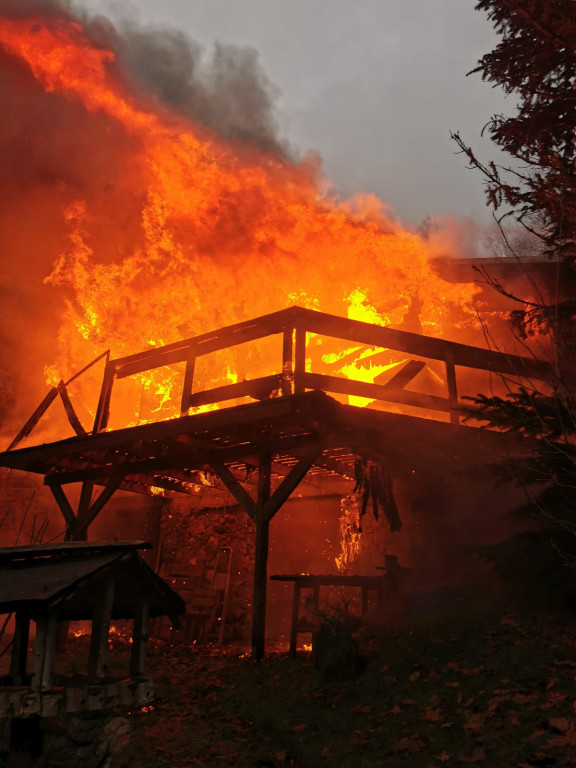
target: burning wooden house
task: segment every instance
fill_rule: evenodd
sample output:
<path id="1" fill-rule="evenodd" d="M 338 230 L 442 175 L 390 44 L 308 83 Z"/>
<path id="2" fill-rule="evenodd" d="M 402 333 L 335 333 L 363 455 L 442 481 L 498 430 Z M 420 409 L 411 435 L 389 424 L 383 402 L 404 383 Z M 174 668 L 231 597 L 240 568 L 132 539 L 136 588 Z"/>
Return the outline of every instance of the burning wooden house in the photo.
<path id="1" fill-rule="evenodd" d="M 57 502 L 69 540 L 115 537 L 128 515 L 111 515 L 117 500 L 136 493 L 147 499 L 130 507 L 133 522 L 153 512 L 158 522 L 156 566 L 182 591 L 213 602 L 195 632 L 221 638 L 225 606 L 242 603 L 252 619 L 253 655 L 263 655 L 268 553 L 283 573 L 335 568 L 351 560 L 340 540 L 357 541 L 361 508 L 347 502 L 362 472 L 379 479 L 374 501 L 383 503 L 387 538 L 379 555 L 410 557 L 440 578 L 440 542 L 457 545 L 486 526 L 487 493 L 450 480 L 456 471 L 512 448 L 509 436 L 485 433 L 460 422 L 461 395 L 495 390 L 511 381 L 547 381 L 552 371 L 545 361 L 487 350 L 473 275 L 442 277 L 432 260 L 446 249 L 406 229 L 372 197 L 344 201 L 329 193 L 314 161 L 297 162 L 217 136 L 140 88 L 124 57 L 112 49 L 121 36 L 104 39 L 96 26 L 57 10 L 47 15 L 24 12 L 0 18 L 0 53 L 7 73 L 0 104 L 12 117 L 5 127 L 11 203 L 1 210 L 7 263 L 19 265 L 10 278 L 32 300 L 12 304 L 15 345 L 26 357 L 26 366 L 10 350 L 3 355 L 7 376 L 20 391 L 8 407 L 21 410 L 33 382 L 52 386 L 34 415 L 0 459 L 0 466 L 43 477 L 44 490 Z M 33 430 L 50 404 L 61 400 L 69 432 Z M 216 584 L 216 554 L 222 548 L 232 553 L 223 589 Z M 66 290 L 66 307 L 44 302 L 46 284 Z M 397 538 L 396 501 L 410 552 Z M 37 131 L 47 113 L 55 116 L 56 131 Z M 278 564 L 274 552 L 291 547 L 292 562 Z M 21 266 L 37 259 L 34 287 Z M 241 570 L 244 579 L 242 596 L 233 593 Z M 313 549 L 316 561 L 301 556 Z"/>
<path id="2" fill-rule="evenodd" d="M 495 450 L 522 450 L 509 436 L 460 424 L 458 375 L 477 374 L 546 380 L 551 374 L 548 364 L 532 358 L 509 355 L 295 307 L 130 357 L 107 360 L 93 431 L 63 440 L 0 453 L 0 465 L 43 475 L 66 522 L 68 539 L 86 539 L 88 529 L 117 490 L 185 495 L 210 508 L 221 506 L 223 494 L 242 508 L 252 522 L 255 558 L 252 615 L 252 654 L 258 659 L 264 654 L 267 571 L 270 523 L 295 492 L 302 498 L 346 495 L 355 483 L 358 463 L 412 478 L 417 471 L 426 486 L 450 467 L 452 471 L 493 458 Z M 117 429 L 109 429 L 114 390 L 120 380 L 153 369 L 172 366 L 184 362 L 179 417 Z M 264 338 L 278 343 L 277 372 L 230 384 L 197 390 L 195 370 L 203 356 Z M 352 343 L 364 346 L 387 361 L 385 375 L 373 384 L 314 371 L 314 342 L 321 338 L 340 344 Z M 383 509 L 392 532 L 401 524 L 391 508 L 389 480 L 381 479 Z M 435 393 L 410 387 L 427 367 L 435 373 Z M 65 489 L 79 483 L 81 488 L 75 509 Z M 369 407 L 350 405 L 347 398 L 366 398 Z M 27 433 L 39 417 L 37 412 L 20 435 Z M 205 405 L 219 406 L 214 411 L 198 412 Z M 102 488 L 98 497 L 92 498 L 97 485 Z"/>

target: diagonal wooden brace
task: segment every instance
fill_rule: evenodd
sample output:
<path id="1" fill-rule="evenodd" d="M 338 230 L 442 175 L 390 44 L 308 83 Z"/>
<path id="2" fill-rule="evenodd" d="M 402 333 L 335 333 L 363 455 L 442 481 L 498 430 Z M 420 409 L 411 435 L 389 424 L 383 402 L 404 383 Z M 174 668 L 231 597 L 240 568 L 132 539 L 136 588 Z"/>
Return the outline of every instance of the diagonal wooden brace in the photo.
<path id="1" fill-rule="evenodd" d="M 225 485 L 228 490 L 242 507 L 254 522 L 256 521 L 256 504 L 252 498 L 224 463 L 217 460 L 211 459 L 210 465 L 214 471 Z"/>
<path id="2" fill-rule="evenodd" d="M 321 446 L 317 445 L 310 448 L 305 452 L 264 505 L 262 511 L 263 520 L 270 521 L 276 513 L 287 500 L 303 479 L 315 461 L 323 450 Z"/>

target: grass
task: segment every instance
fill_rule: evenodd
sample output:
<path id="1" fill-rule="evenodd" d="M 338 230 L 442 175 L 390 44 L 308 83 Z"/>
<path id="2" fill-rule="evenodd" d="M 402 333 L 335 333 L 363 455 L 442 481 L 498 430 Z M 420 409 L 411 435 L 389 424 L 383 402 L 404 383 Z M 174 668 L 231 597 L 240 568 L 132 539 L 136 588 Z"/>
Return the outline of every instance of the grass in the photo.
<path id="1" fill-rule="evenodd" d="M 327 682 L 320 677 L 310 653 L 302 653 L 294 660 L 276 652 L 257 664 L 229 649 L 184 650 L 156 642 L 151 646 L 150 673 L 156 678 L 159 699 L 152 712 L 131 714 L 139 756 L 134 763 L 145 768 L 175 768 L 193 766 L 252 768 L 256 766 L 286 766 L 348 768 L 383 766 L 426 768 L 475 765 L 485 768 L 575 768 L 576 742 L 574 675 L 576 671 L 576 634 L 570 622 L 551 616 L 488 615 L 472 620 L 446 620 L 424 627 L 363 637 L 362 644 L 368 660 L 364 672 L 355 679 Z"/>

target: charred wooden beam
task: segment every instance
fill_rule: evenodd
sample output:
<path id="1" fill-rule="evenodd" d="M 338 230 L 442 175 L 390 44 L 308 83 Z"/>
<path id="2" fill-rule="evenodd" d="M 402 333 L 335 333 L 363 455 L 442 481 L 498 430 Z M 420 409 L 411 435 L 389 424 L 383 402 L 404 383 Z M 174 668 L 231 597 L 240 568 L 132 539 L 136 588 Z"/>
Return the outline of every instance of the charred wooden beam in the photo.
<path id="1" fill-rule="evenodd" d="M 76 516 L 65 493 L 60 484 L 55 483 L 49 485 L 51 491 L 65 520 L 67 532 L 73 530 L 76 525 Z"/>
<path id="2" fill-rule="evenodd" d="M 106 364 L 100 395 L 93 428 L 93 433 L 99 433 L 107 427 L 109 419 L 111 397 L 114 380 L 116 376 L 116 365 L 114 360 L 108 360 Z"/>
<path id="3" fill-rule="evenodd" d="M 114 580 L 108 576 L 102 598 L 97 604 L 93 618 L 88 663 L 88 675 L 90 682 L 97 682 L 105 677 L 106 667 L 106 659 L 108 647 L 108 638 L 114 599 Z"/>
<path id="4" fill-rule="evenodd" d="M 524 377 L 548 380 L 553 378 L 553 370 L 549 363 L 539 360 L 487 350 L 405 331 L 382 327 L 359 321 L 342 318 L 311 310 L 301 309 L 299 315 L 300 321 L 304 322 L 308 331 L 349 341 L 406 352 L 415 356 L 445 361 L 448 351 L 452 354 L 455 365 L 491 371 Z"/>
<path id="5" fill-rule="evenodd" d="M 443 398 L 414 392 L 402 389 L 392 389 L 389 384 L 383 385 L 351 380 L 340 377 L 311 373 L 305 373 L 304 378 L 305 386 L 310 389 L 318 389 L 345 395 L 362 397 L 370 399 L 398 403 L 411 406 L 444 412 L 450 412 L 450 400 Z"/>
<path id="6" fill-rule="evenodd" d="M 142 353 L 116 359 L 117 377 L 121 378 L 158 367 L 175 364 L 187 360 L 192 349 L 196 356 L 206 355 L 221 349 L 234 346 L 278 333 L 283 332 L 284 328 L 290 325 L 295 314 L 295 308 L 290 308 L 229 326 L 159 348 L 152 349 Z"/>
<path id="7" fill-rule="evenodd" d="M 77 435 L 85 435 L 87 432 L 82 425 L 70 399 L 65 383 L 61 380 L 57 387 L 62 402 L 69 422 Z"/>
<path id="8" fill-rule="evenodd" d="M 414 360 L 410 360 L 386 382 L 382 386 L 384 390 L 389 390 L 394 391 L 404 389 L 420 372 L 427 365 L 422 361 Z"/>
<path id="9" fill-rule="evenodd" d="M 195 407 L 244 397 L 248 397 L 258 400 L 262 400 L 270 398 L 273 393 L 281 389 L 282 385 L 282 378 L 281 374 L 277 374 L 217 387 L 197 393 L 189 395 L 187 408 Z"/>
<path id="10" fill-rule="evenodd" d="M 30 434 L 48 408 L 58 395 L 58 391 L 56 387 L 52 387 L 41 402 L 9 445 L 6 451 L 13 451 L 21 441 Z"/>
<path id="11" fill-rule="evenodd" d="M 269 499 L 265 502 L 262 511 L 262 516 L 265 521 L 270 521 L 276 513 L 302 481 L 322 450 L 322 445 L 317 445 L 307 451 L 298 461 L 271 496 L 268 490 Z M 266 466 L 266 472 L 271 471 L 269 460 L 269 454 L 265 454 L 268 458 Z M 268 489 L 271 484 L 268 481 Z"/>
<path id="12" fill-rule="evenodd" d="M 267 589 L 267 565 L 269 541 L 269 524 L 270 518 L 266 510 L 266 506 L 270 498 L 271 469 L 270 464 L 271 458 L 269 454 L 263 454 L 260 458 L 259 471 L 258 494 L 255 513 L 256 530 L 255 543 L 255 556 L 252 619 L 251 646 L 251 654 L 253 659 L 260 660 L 264 657 L 265 649 L 266 593 Z"/>
<path id="13" fill-rule="evenodd" d="M 238 480 L 224 463 L 213 459 L 210 461 L 210 465 L 214 471 L 226 486 L 230 492 L 254 522 L 256 519 L 256 504 L 249 494 L 242 486 Z"/>

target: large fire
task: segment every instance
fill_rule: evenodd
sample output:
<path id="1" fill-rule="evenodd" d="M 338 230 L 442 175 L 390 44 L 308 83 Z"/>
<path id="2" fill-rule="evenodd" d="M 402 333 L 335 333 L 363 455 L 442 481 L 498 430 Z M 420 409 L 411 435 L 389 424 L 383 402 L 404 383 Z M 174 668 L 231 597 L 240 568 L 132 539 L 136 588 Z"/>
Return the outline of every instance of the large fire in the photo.
<path id="1" fill-rule="evenodd" d="M 429 264 L 430 248 L 422 238 L 403 229 L 373 196 L 343 201 L 329 191 L 316 162 L 309 159 L 296 163 L 251 147 L 227 143 L 201 125 L 193 123 L 131 87 L 112 51 L 94 42 L 78 22 L 70 18 L 1 18 L 0 47 L 33 77 L 27 87 L 39 88 L 54 100 L 54 110 L 67 103 L 104 127 L 99 157 L 108 150 L 115 164 L 97 171 L 110 179 L 103 186 L 61 193 L 61 216 L 66 222 L 68 245 L 62 249 L 47 282 L 64 288 L 70 296 L 60 329 L 58 359 L 46 361 L 50 384 L 73 373 L 107 348 L 115 358 L 296 304 L 352 318 L 448 338 L 458 337 L 458 330 L 476 326 L 472 285 L 448 284 L 435 275 Z M 320 356 L 331 372 L 371 382 L 394 363 L 372 360 L 375 350 L 328 349 Z M 142 375 L 138 384 L 155 401 L 145 414 L 140 406 L 126 420 L 150 418 L 154 411 L 169 416 L 175 370 Z M 221 369 L 206 376 L 211 385 L 257 375 L 262 360 L 248 349 L 220 357 Z M 95 406 L 94 391 L 85 386 L 82 396 L 92 414 Z M 181 394 L 173 392 L 177 407 Z"/>

